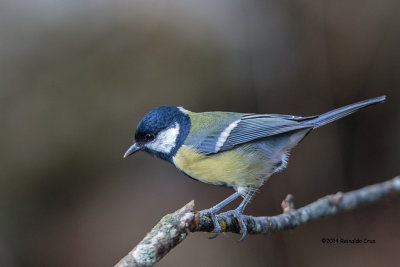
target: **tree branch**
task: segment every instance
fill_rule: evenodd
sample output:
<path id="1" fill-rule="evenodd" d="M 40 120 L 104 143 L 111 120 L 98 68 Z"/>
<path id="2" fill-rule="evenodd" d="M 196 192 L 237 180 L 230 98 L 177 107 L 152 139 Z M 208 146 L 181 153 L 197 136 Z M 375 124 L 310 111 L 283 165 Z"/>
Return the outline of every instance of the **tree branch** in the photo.
<path id="1" fill-rule="evenodd" d="M 311 220 L 334 215 L 339 212 L 352 210 L 363 204 L 375 202 L 387 196 L 395 196 L 400 194 L 400 175 L 390 180 L 345 193 L 339 192 L 333 195 L 329 195 L 319 199 L 318 200 L 299 209 L 294 209 L 293 200 L 293 196 L 289 194 L 282 203 L 283 213 L 279 215 L 268 217 L 260 217 L 244 216 L 248 234 L 261 234 L 280 231 L 294 228 Z M 145 237 L 139 244 L 115 265 L 119 267 L 144 266 L 152 266 L 168 253 L 174 247 L 184 240 L 189 233 L 198 231 L 205 232 L 211 232 L 213 228 L 212 218 L 207 215 L 201 215 L 197 212 L 193 212 L 194 204 L 193 200 L 180 209 L 163 217 L 159 222 Z M 221 227 L 221 232 L 227 232 L 240 233 L 240 227 L 235 217 L 222 215 L 217 217 Z"/>

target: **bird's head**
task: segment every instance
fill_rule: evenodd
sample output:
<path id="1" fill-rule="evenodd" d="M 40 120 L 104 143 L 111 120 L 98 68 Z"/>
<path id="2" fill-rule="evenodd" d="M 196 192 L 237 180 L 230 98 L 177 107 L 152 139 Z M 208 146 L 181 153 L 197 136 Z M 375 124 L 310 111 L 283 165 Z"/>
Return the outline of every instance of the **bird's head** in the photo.
<path id="1" fill-rule="evenodd" d="M 190 119 L 183 108 L 172 106 L 162 106 L 153 109 L 146 114 L 143 117 L 137 126 L 133 145 L 128 149 L 124 155 L 124 158 L 140 150 L 146 151 L 151 154 L 168 161 L 172 161 L 172 158 L 183 143 L 189 132 L 190 128 Z"/>

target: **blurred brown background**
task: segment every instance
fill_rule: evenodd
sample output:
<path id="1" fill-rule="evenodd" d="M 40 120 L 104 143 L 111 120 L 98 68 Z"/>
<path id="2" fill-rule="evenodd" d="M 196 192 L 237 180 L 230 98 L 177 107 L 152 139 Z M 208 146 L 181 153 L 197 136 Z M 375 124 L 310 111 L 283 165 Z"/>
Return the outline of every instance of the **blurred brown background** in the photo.
<path id="1" fill-rule="evenodd" d="M 281 212 L 280 203 L 287 193 L 295 194 L 297 208 L 327 194 L 350 190 L 389 179 L 399 174 L 400 144 L 400 2 L 396 0 L 303 1 L 293 0 L 157 1 L 55 0 L 25 1 L 1 0 L 0 8 L 0 266 L 111 266 L 130 250 L 164 214 L 176 210 L 194 198 L 198 209 L 208 208 L 231 194 L 231 190 L 203 184 L 186 178 L 170 165 L 141 153 L 122 161 L 122 155 L 131 143 L 135 127 L 142 115 L 152 108 L 163 104 L 180 105 L 192 111 L 225 110 L 229 111 L 313 115 L 366 98 L 387 94 L 387 103 L 370 108 L 315 131 L 294 150 L 287 169 L 271 178 L 244 212 L 253 215 L 274 215 Z M 160 262 L 160 266 L 398 266 L 400 202 L 398 198 L 384 201 L 333 217 L 312 222 L 295 230 L 262 236 L 249 236 L 241 243 L 235 242 L 240 236 L 231 234 L 209 241 L 205 233 L 194 233 Z M 322 237 L 376 239 L 375 245 L 321 244 Z"/>

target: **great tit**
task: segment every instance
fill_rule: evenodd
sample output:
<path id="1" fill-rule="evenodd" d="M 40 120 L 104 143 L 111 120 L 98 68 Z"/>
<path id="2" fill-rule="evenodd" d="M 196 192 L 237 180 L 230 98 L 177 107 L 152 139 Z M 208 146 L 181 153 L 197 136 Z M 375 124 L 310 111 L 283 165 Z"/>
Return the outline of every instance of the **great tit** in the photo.
<path id="1" fill-rule="evenodd" d="M 385 101 L 385 95 L 359 102 L 327 112 L 321 115 L 304 117 L 290 115 L 223 112 L 209 112 L 195 113 L 181 107 L 169 106 L 163 106 L 155 108 L 145 114 L 137 126 L 133 144 L 125 153 L 124 158 L 140 150 L 147 152 L 171 163 L 179 170 L 191 178 L 209 184 L 233 188 L 236 192 L 218 204 L 208 209 L 203 210 L 199 213 L 209 213 L 213 221 L 215 238 L 221 230 L 215 214 L 223 207 L 241 195 L 243 199 L 238 208 L 222 213 L 234 216 L 240 224 L 242 236 L 240 240 L 244 238 L 247 232 L 242 213 L 257 189 L 273 174 L 282 170 L 287 166 L 289 151 L 295 146 L 312 130 L 353 113 L 367 106 Z"/>

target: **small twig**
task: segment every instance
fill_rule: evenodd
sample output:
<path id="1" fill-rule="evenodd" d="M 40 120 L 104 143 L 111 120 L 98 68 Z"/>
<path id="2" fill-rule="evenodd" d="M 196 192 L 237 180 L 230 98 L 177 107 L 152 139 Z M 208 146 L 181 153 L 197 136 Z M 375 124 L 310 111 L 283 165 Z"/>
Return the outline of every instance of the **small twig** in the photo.
<path id="1" fill-rule="evenodd" d="M 283 210 L 284 213 L 287 213 L 294 209 L 294 196 L 290 194 L 289 193 L 283 201 L 282 200 L 281 206 Z"/>
<path id="2" fill-rule="evenodd" d="M 270 217 L 259 217 L 245 216 L 245 221 L 247 228 L 248 234 L 261 234 L 279 231 L 283 230 L 292 229 L 311 220 L 333 215 L 339 212 L 352 210 L 363 204 L 375 202 L 387 196 L 400 194 L 400 175 L 388 181 L 345 193 L 339 192 L 333 195 L 325 196 L 310 204 L 296 210 L 293 203 L 293 196 L 288 195 L 281 205 L 284 210 L 283 214 Z M 194 201 L 191 201 L 183 207 L 171 214 L 164 216 L 160 221 L 133 250 L 126 255 L 116 266 L 152 266 L 170 251 L 174 247 L 184 240 L 189 233 L 198 231 L 205 232 L 211 232 L 213 229 L 213 224 L 211 218 L 207 215 L 201 215 L 197 212 L 193 213 Z M 227 232 L 240 233 L 240 227 L 235 217 L 222 215 L 217 217 L 223 232 Z"/>

